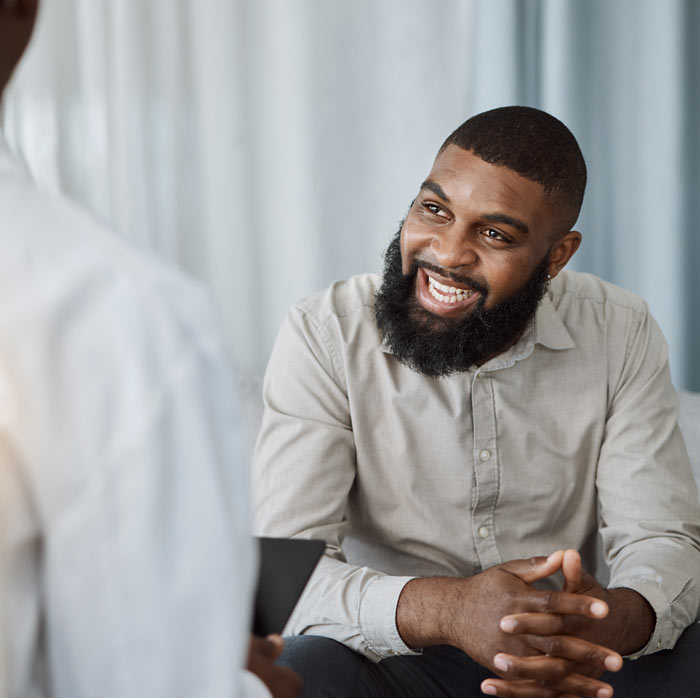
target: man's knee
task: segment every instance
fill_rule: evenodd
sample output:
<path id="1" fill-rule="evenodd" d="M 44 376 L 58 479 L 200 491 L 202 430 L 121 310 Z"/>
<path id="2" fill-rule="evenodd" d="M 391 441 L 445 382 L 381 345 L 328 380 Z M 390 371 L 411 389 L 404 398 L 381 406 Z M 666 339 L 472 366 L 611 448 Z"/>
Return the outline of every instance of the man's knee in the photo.
<path id="1" fill-rule="evenodd" d="M 321 636 L 304 635 L 285 638 L 285 648 L 277 663 L 291 668 L 300 674 L 304 683 L 303 698 L 356 698 L 362 695 L 363 674 L 367 667 L 368 660 L 336 641 Z"/>
<path id="2" fill-rule="evenodd" d="M 632 662 L 626 662 L 620 674 L 606 674 L 608 680 L 614 687 L 616 697 L 625 698 L 657 698 L 661 695 L 665 698 L 700 698 L 700 673 L 697 667 L 697 659 L 700 655 L 700 624 L 696 623 L 685 630 L 672 650 L 667 650 L 648 655 Z"/>
<path id="3" fill-rule="evenodd" d="M 686 629 L 679 639 L 675 647 L 671 652 L 675 655 L 674 668 L 674 675 L 681 675 L 688 689 L 693 689 L 692 698 L 700 698 L 700 671 L 698 668 L 698 660 L 700 657 L 700 623 L 694 623 Z"/>

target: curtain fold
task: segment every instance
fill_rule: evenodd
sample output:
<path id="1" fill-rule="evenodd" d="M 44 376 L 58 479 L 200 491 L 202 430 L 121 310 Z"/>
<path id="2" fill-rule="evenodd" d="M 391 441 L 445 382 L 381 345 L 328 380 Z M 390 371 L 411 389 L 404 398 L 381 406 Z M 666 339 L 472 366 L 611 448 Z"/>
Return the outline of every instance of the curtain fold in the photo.
<path id="1" fill-rule="evenodd" d="M 12 145 L 25 158 L 42 188 L 63 192 L 91 210 L 131 242 L 159 254 L 204 281 L 217 301 L 236 361 L 244 371 L 262 372 L 284 313 L 292 303 L 338 279 L 382 268 L 381 255 L 428 169 L 437 146 L 467 113 L 467 62 L 471 0 L 389 0 L 375 1 L 313 0 L 44 0 L 33 44 L 7 95 L 3 125 Z"/>

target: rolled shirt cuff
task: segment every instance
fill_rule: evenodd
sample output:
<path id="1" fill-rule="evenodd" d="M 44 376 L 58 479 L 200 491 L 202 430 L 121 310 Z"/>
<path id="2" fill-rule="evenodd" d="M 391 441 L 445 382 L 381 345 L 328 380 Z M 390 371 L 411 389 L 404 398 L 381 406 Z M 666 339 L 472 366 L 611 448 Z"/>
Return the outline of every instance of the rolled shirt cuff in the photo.
<path id="1" fill-rule="evenodd" d="M 614 586 L 628 588 L 637 592 L 645 598 L 654 610 L 656 617 L 656 623 L 652 634 L 647 644 L 635 653 L 624 657 L 633 660 L 661 650 L 672 649 L 684 628 L 676 629 L 671 617 L 671 606 L 666 596 L 655 582 L 639 577 L 623 580 L 616 580 Z"/>
<path id="2" fill-rule="evenodd" d="M 406 583 L 415 577 L 387 576 L 377 576 L 367 585 L 360 599 L 358 615 L 358 625 L 367 645 L 366 656 L 376 662 L 388 657 L 402 655 L 417 655 L 421 654 L 420 650 L 413 650 L 406 645 L 399 634 L 396 624 L 396 610 L 399 597 Z"/>

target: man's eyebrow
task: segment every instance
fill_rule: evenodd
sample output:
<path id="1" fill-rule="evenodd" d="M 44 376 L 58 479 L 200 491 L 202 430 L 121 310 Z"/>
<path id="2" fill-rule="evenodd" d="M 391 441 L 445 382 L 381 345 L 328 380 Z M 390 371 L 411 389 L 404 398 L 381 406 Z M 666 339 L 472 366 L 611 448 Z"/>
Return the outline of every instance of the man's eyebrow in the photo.
<path id="1" fill-rule="evenodd" d="M 516 218 L 500 213 L 482 214 L 481 219 L 489 222 L 506 224 L 517 229 L 526 236 L 529 236 L 529 229 L 526 223 Z M 439 184 L 433 180 L 427 179 L 421 185 L 420 189 L 430 191 L 439 197 L 448 204 L 451 204 L 451 201 Z"/>
<path id="2" fill-rule="evenodd" d="M 420 189 L 422 190 L 426 189 L 430 191 L 439 197 L 444 201 L 449 204 L 451 203 L 449 198 L 439 184 L 431 179 L 426 179 L 421 185 Z"/>
<path id="3" fill-rule="evenodd" d="M 483 220 L 496 223 L 502 223 L 513 227 L 521 231 L 524 235 L 529 236 L 529 230 L 528 225 L 518 219 L 512 217 L 505 214 L 497 213 L 493 213 L 491 214 L 484 214 L 480 216 Z"/>

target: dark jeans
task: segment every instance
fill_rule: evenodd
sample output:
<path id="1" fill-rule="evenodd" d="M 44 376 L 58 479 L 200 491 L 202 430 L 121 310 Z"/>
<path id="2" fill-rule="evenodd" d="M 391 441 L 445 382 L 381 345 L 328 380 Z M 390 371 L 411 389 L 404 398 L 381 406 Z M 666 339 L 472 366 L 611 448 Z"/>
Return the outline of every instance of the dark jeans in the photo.
<path id="1" fill-rule="evenodd" d="M 304 680 L 303 698 L 474 698 L 484 696 L 480 689 L 481 681 L 494 675 L 457 649 L 447 646 L 427 648 L 421 656 L 401 656 L 388 658 L 375 664 L 336 641 L 316 636 L 296 636 L 285 639 L 285 649 L 279 661 L 297 671 Z M 605 673 L 602 679 L 614 687 L 614 698 L 700 698 L 700 624 L 695 624 L 684 632 L 673 650 L 663 651 L 632 661 L 627 661 L 618 673 Z"/>

